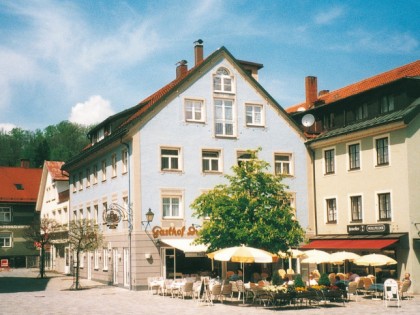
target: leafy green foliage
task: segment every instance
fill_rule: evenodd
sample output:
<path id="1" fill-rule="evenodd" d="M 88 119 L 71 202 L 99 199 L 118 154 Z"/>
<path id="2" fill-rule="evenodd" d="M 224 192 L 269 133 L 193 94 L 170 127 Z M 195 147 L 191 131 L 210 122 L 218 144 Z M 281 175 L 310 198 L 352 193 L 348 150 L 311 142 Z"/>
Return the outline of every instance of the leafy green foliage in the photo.
<path id="1" fill-rule="evenodd" d="M 319 280 L 318 281 L 318 285 L 329 286 L 330 286 L 330 281 L 327 274 L 326 273 L 322 273 Z"/>
<path id="2" fill-rule="evenodd" d="M 195 211 L 194 215 L 206 219 L 196 241 L 197 243 L 208 244 L 211 251 L 226 247 L 243 245 L 264 249 L 271 252 L 276 253 L 280 250 L 284 251 L 291 247 L 296 246 L 303 240 L 304 231 L 294 217 L 293 210 L 290 205 L 290 194 L 286 191 L 288 187 L 282 183 L 280 177 L 267 172 L 269 166 L 267 162 L 256 159 L 255 152 L 252 152 L 252 158 L 232 168 L 234 174 L 225 176 L 230 184 L 224 184 L 218 185 L 210 191 L 201 195 L 190 205 Z"/>
<path id="3" fill-rule="evenodd" d="M 273 273 L 272 280 L 272 284 L 275 285 L 279 285 L 283 284 L 283 280 L 280 275 L 279 272 L 279 270 L 277 270 Z"/>
<path id="4" fill-rule="evenodd" d="M 44 160 L 59 161 L 66 161 L 79 153 L 89 142 L 86 135 L 90 127 L 87 127 L 71 123 L 67 121 L 63 121 L 56 125 L 52 125 L 45 128 L 44 131 L 39 130 L 33 131 L 26 131 L 19 128 L 15 128 L 9 132 L 0 131 L 0 166 L 18 166 L 21 159 L 30 159 L 30 167 L 42 167 Z"/>
<path id="5" fill-rule="evenodd" d="M 296 275 L 294 282 L 294 286 L 297 288 L 298 287 L 305 287 L 305 283 L 304 283 L 300 274 Z"/>

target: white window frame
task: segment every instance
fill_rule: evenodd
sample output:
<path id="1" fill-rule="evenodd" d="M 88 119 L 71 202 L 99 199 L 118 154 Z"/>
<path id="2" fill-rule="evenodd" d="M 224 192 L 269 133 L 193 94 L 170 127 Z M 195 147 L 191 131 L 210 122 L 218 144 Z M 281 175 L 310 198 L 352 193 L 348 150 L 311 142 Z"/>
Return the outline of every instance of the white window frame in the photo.
<path id="1" fill-rule="evenodd" d="M 236 137 L 237 132 L 236 127 L 236 107 L 234 99 L 220 98 L 214 98 L 214 132 L 216 137 Z M 229 125 L 231 129 L 231 134 L 229 131 Z"/>
<path id="2" fill-rule="evenodd" d="M 96 163 L 93 167 L 93 183 L 94 185 L 98 183 L 98 170 L 97 165 Z"/>
<path id="3" fill-rule="evenodd" d="M 117 176 L 117 156 L 114 152 L 114 155 L 113 153 L 111 157 L 112 173 L 112 178 L 113 178 Z"/>
<path id="4" fill-rule="evenodd" d="M 274 154 L 274 171 L 276 175 L 289 176 L 294 176 L 294 157 L 292 153 L 281 152 L 277 152 L 275 153 Z M 277 157 L 288 157 L 288 161 L 285 161 L 277 160 Z M 284 167 L 287 163 L 288 167 L 288 171 L 290 172 L 284 172 Z M 280 173 L 278 170 L 278 165 L 280 165 Z"/>
<path id="5" fill-rule="evenodd" d="M 12 220 L 12 208 L 10 207 L 1 206 L 0 209 L 0 222 L 11 222 Z"/>
<path id="6" fill-rule="evenodd" d="M 347 151 L 347 170 L 350 172 L 358 171 L 362 169 L 362 156 L 361 143 L 359 142 L 351 142 L 353 143 L 348 143 L 346 147 Z M 359 163 L 358 167 L 351 167 L 352 162 L 350 148 L 351 146 L 355 146 L 356 144 L 358 147 L 358 165 Z"/>
<path id="7" fill-rule="evenodd" d="M 97 248 L 94 252 L 94 268 L 95 270 L 99 270 L 99 260 L 100 252 Z"/>
<path id="8" fill-rule="evenodd" d="M 336 174 L 336 148 L 334 147 L 329 147 L 331 148 L 326 148 L 322 150 L 323 171 L 323 173 L 325 176 L 332 175 Z M 328 151 L 333 151 L 333 171 L 331 172 L 327 172 L 327 166 L 325 153 Z"/>
<path id="9" fill-rule="evenodd" d="M 350 218 L 350 222 L 353 223 L 359 223 L 363 222 L 364 211 L 363 210 L 364 206 L 363 205 L 363 194 L 359 193 L 360 194 L 355 194 L 349 195 L 349 204 Z M 357 197 L 360 197 L 360 219 L 353 220 L 353 207 L 352 199 Z"/>
<path id="10" fill-rule="evenodd" d="M 393 210 L 392 212 L 393 206 L 393 200 L 391 191 L 379 191 L 375 193 L 375 205 L 377 217 L 377 221 L 380 222 L 385 222 L 392 221 L 393 215 Z M 381 218 L 380 211 L 381 213 L 380 204 L 380 198 L 379 200 L 380 195 L 389 195 L 389 217 L 383 218 Z"/>
<path id="11" fill-rule="evenodd" d="M 328 224 L 337 224 L 338 222 L 337 197 L 335 196 L 331 196 L 333 197 L 327 197 L 324 199 L 324 203 L 325 209 L 326 218 L 325 222 Z M 330 200 L 334 200 L 335 205 L 334 203 L 335 208 L 334 209 L 330 209 L 329 206 L 329 201 L 332 201 Z M 332 210 L 332 214 L 335 219 L 330 219 L 330 210 Z"/>
<path id="12" fill-rule="evenodd" d="M 91 177 L 90 168 L 87 168 L 86 171 L 86 188 L 90 187 L 91 181 Z"/>
<path id="13" fill-rule="evenodd" d="M 249 151 L 251 150 L 238 150 L 236 153 L 237 161 L 237 165 L 240 166 L 242 162 L 250 161 L 252 158 L 252 152 Z M 256 154 L 256 152 L 253 153 Z"/>
<path id="14" fill-rule="evenodd" d="M 163 220 L 172 219 L 180 219 L 184 218 L 184 191 L 176 189 L 165 189 L 161 191 L 161 208 L 162 218 Z M 170 211 L 169 215 L 165 215 L 164 207 L 165 205 L 164 199 L 169 199 L 170 205 Z M 178 214 L 174 216 L 173 209 L 173 202 L 174 200 L 178 200 Z"/>
<path id="15" fill-rule="evenodd" d="M 223 66 L 220 66 L 216 71 L 213 76 L 213 92 L 218 93 L 225 93 L 234 94 L 235 92 L 235 81 L 231 71 L 227 68 Z M 230 91 L 228 88 L 230 85 Z"/>
<path id="16" fill-rule="evenodd" d="M 246 126 L 259 127 L 263 127 L 265 124 L 265 109 L 263 104 L 247 103 L 245 105 L 245 120 Z M 257 110 L 258 108 L 259 112 Z M 250 121 L 247 120 L 250 119 Z"/>
<path id="17" fill-rule="evenodd" d="M 375 167 L 385 167 L 391 165 L 391 153 L 390 136 L 389 134 L 385 134 L 385 135 L 378 136 L 373 138 L 373 146 L 374 150 L 373 150 L 375 165 Z M 387 140 L 387 159 L 388 159 L 387 163 L 379 163 L 378 156 L 378 152 L 377 141 L 386 138 Z"/>
<path id="18" fill-rule="evenodd" d="M 221 173 L 222 171 L 222 153 L 220 149 L 202 149 L 202 172 L 205 173 Z M 216 153 L 218 157 L 212 156 L 205 156 L 204 157 L 205 153 Z M 215 161 L 217 164 L 217 170 L 213 169 L 214 163 Z M 208 165 L 208 169 L 205 169 L 205 163 L 206 161 Z"/>
<path id="19" fill-rule="evenodd" d="M 78 187 L 79 185 L 78 189 L 79 187 L 79 191 L 83 190 L 83 174 L 80 170 L 79 174 Z"/>
<path id="20" fill-rule="evenodd" d="M 184 111 L 185 121 L 188 122 L 193 122 L 204 123 L 206 119 L 205 114 L 205 104 L 204 99 L 185 98 L 184 101 Z M 197 117 L 197 116 L 201 116 L 202 117 Z"/>
<path id="21" fill-rule="evenodd" d="M 9 248 L 13 247 L 13 236 L 11 232 L 0 232 L 0 237 L 1 241 L 0 242 L 0 247 L 3 248 Z"/>
<path id="22" fill-rule="evenodd" d="M 109 265 L 109 261 L 108 263 L 109 257 L 109 253 L 108 248 L 103 248 L 103 271 L 108 271 Z"/>
<path id="23" fill-rule="evenodd" d="M 128 151 L 127 149 L 123 149 L 122 152 L 122 174 L 123 174 L 127 173 L 128 169 Z"/>
<path id="24" fill-rule="evenodd" d="M 102 160 L 101 165 L 102 177 L 102 181 L 106 181 L 107 179 L 107 162 L 106 160 Z"/>
<path id="25" fill-rule="evenodd" d="M 182 159 L 181 148 L 179 147 L 166 147 L 166 146 L 160 148 L 160 170 L 163 172 L 169 172 L 167 171 L 177 172 L 182 171 Z M 164 153 L 164 150 L 168 151 L 172 151 L 177 153 L 176 155 L 170 154 L 167 152 Z M 167 163 L 168 167 L 164 169 L 164 160 L 168 162 Z M 173 168 L 173 163 L 174 165 L 176 160 L 178 166 L 174 167 Z"/>
<path id="26" fill-rule="evenodd" d="M 98 224 L 99 212 L 99 206 L 98 204 L 94 204 L 93 207 L 93 212 L 94 210 L 93 216 L 94 214 L 93 221 L 94 219 L 94 224 Z"/>

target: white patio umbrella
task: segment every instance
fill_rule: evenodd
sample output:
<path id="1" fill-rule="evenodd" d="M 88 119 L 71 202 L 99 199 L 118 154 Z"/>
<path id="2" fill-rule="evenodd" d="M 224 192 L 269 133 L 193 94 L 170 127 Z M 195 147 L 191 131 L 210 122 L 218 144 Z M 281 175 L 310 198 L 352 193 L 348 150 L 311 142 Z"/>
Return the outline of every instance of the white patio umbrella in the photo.
<path id="1" fill-rule="evenodd" d="M 356 265 L 369 266 L 380 266 L 397 264 L 397 261 L 388 256 L 380 254 L 368 254 L 370 255 L 365 255 L 360 257 L 360 258 L 355 260 L 354 262 Z"/>
<path id="2" fill-rule="evenodd" d="M 301 263 L 306 263 L 310 264 L 313 263 L 318 264 L 325 263 L 329 263 L 331 259 L 331 255 L 328 253 L 324 251 L 314 249 L 312 250 L 304 251 L 305 255 L 302 260 Z"/>
<path id="3" fill-rule="evenodd" d="M 279 257 L 283 259 L 288 259 L 289 261 L 289 266 L 292 266 L 292 258 L 296 258 L 297 260 L 297 272 L 300 273 L 300 262 L 298 258 L 304 257 L 305 253 L 303 251 L 296 249 L 289 248 L 286 252 L 280 251 L 278 253 Z"/>
<path id="4" fill-rule="evenodd" d="M 243 245 L 241 246 L 232 247 L 221 249 L 212 253 L 206 254 L 209 258 L 220 261 L 227 261 L 238 262 L 243 264 L 243 285 L 244 283 L 244 276 L 245 272 L 244 267 L 244 263 L 273 263 L 273 258 L 277 256 L 264 250 L 245 246 Z M 244 302 L 244 297 L 245 293 L 243 296 L 243 304 Z"/>
<path id="5" fill-rule="evenodd" d="M 331 254 L 331 258 L 330 263 L 338 265 L 343 264 L 346 260 L 351 261 L 353 261 L 361 257 L 357 254 L 356 253 L 344 251 L 339 251 L 341 252 L 336 252 Z M 344 272 L 346 272 L 345 267 L 344 265 Z"/>

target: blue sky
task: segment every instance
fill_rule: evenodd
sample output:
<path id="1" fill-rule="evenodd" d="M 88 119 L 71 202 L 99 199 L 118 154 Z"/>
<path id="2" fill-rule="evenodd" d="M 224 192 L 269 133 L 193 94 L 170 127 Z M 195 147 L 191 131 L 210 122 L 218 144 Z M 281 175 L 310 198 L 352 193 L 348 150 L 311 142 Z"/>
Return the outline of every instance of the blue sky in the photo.
<path id="1" fill-rule="evenodd" d="M 193 54 L 193 42 L 203 38 L 205 57 L 223 45 L 237 58 L 264 64 L 264 68 L 260 70 L 259 82 L 285 109 L 304 100 L 304 78 L 309 75 L 318 76 L 318 90 L 333 90 L 419 59 L 420 43 L 420 0 L 393 1 L 389 0 L 353 0 L 349 1 L 303 0 L 286 1 L 208 0 L 95 1 L 1 0 L 0 5 L 0 129 L 8 130 L 14 126 L 29 130 L 42 129 L 65 120 L 86 124 L 96 123 L 115 113 L 132 106 L 175 78 L 175 64 L 185 58 L 191 67 L 194 63 Z"/>

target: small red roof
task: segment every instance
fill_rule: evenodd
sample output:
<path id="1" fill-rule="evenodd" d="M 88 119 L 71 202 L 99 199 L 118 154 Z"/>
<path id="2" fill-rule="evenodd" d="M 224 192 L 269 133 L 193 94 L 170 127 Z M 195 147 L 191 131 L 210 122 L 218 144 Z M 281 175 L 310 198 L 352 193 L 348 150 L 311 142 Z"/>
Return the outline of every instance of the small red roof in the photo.
<path id="1" fill-rule="evenodd" d="M 64 163 L 65 162 L 59 161 L 45 161 L 45 164 L 49 173 L 50 173 L 53 180 L 58 181 L 67 181 L 69 180 L 68 176 L 69 176 L 67 172 L 66 171 L 62 171 L 61 168 Z"/>
<path id="2" fill-rule="evenodd" d="M 323 104 L 327 104 L 332 103 L 337 101 L 366 91 L 392 82 L 402 78 L 420 76 L 420 60 L 411 63 L 391 70 L 374 76 L 331 92 L 322 95 L 318 97 L 318 101 L 322 101 Z M 308 109 L 314 106 L 310 104 L 308 108 L 305 102 L 299 104 L 292 106 L 286 109 L 287 112 L 290 113 L 296 112 L 301 107 Z"/>
<path id="3" fill-rule="evenodd" d="M 42 169 L 18 167 L 0 167 L 0 202 L 36 202 L 42 174 Z"/>

